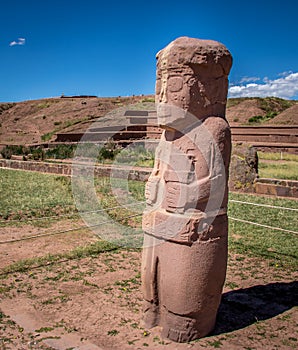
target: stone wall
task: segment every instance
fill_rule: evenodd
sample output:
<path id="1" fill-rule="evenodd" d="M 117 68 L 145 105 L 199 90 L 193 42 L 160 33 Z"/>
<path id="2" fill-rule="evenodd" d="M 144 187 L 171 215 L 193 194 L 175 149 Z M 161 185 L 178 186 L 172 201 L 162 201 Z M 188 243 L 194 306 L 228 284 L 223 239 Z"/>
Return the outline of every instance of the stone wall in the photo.
<path id="1" fill-rule="evenodd" d="M 71 176 L 72 170 L 72 163 L 55 163 L 36 161 L 28 161 L 12 160 L 0 159 L 0 167 L 4 168 L 15 169 L 19 170 L 32 171 L 55 174 L 69 176 Z M 151 169 L 142 168 L 138 167 L 129 167 L 96 166 L 94 169 L 94 174 L 99 177 L 104 176 L 111 176 L 117 178 L 127 178 L 130 180 L 145 181 L 148 179 Z M 88 165 L 80 162 L 80 165 L 88 170 Z"/>
<path id="2" fill-rule="evenodd" d="M 287 197 L 298 198 L 298 181 L 281 180 L 273 179 L 251 178 L 249 180 L 254 182 L 250 187 L 250 192 L 254 192 L 258 194 Z M 56 174 L 60 175 L 71 176 L 71 171 L 72 163 L 55 163 L 35 161 L 7 160 L 0 158 L 0 167 L 21 170 L 32 171 Z M 136 167 L 121 167 L 101 166 L 95 166 L 95 176 L 110 176 L 117 178 L 127 178 L 131 180 L 147 181 L 152 169 Z M 230 174 L 230 190 L 238 190 L 237 187 L 234 187 L 232 182 L 238 176 L 231 167 Z"/>
<path id="3" fill-rule="evenodd" d="M 58 174 L 71 176 L 71 165 L 69 164 L 63 164 L 34 161 L 24 161 L 12 159 L 11 160 L 1 159 L 0 160 L 0 167 L 20 170 L 33 171 L 40 172 Z"/>
<path id="4" fill-rule="evenodd" d="M 274 196 L 289 197 L 298 198 L 298 181 L 285 180 L 260 178 L 255 184 L 255 192 L 259 194 L 269 195 Z"/>
<path id="5" fill-rule="evenodd" d="M 230 190 L 238 190 L 250 192 L 253 191 L 254 184 L 258 176 L 258 159 L 257 152 L 255 148 L 241 143 L 233 143 L 231 160 L 230 165 L 230 171 L 229 186 Z"/>

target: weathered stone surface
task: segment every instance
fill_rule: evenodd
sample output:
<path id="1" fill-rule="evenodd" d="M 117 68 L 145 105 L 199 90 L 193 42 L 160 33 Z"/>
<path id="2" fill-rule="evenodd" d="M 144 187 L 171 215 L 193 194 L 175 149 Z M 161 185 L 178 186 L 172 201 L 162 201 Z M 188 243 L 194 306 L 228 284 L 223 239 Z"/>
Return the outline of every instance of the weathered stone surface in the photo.
<path id="1" fill-rule="evenodd" d="M 142 285 L 144 297 L 144 321 L 146 327 L 162 326 L 162 335 L 178 342 L 186 342 L 207 335 L 214 327 L 226 271 L 227 257 L 227 234 L 228 228 L 227 211 L 227 185 L 231 146 L 230 128 L 225 118 L 225 109 L 228 85 L 228 76 L 232 61 L 229 51 L 219 42 L 182 37 L 175 40 L 157 54 L 157 70 L 156 93 L 158 123 L 164 130 L 156 153 L 154 169 L 146 185 L 147 208 L 143 215 L 144 242 L 142 266 Z"/>
<path id="2" fill-rule="evenodd" d="M 261 180 L 265 180 L 260 178 L 260 182 L 257 181 L 254 186 L 255 192 L 259 194 L 263 194 L 267 195 L 283 197 L 289 197 L 298 198 L 298 181 L 281 181 L 281 184 L 278 184 L 274 183 L 274 179 L 271 183 L 266 183 Z M 267 179 L 270 180 L 272 179 Z"/>
<path id="3" fill-rule="evenodd" d="M 230 170 L 230 179 L 229 184 L 230 190 L 252 191 L 255 181 L 258 176 L 258 157 L 256 149 L 254 147 L 239 143 L 234 143 L 233 146 L 231 161 Z"/>

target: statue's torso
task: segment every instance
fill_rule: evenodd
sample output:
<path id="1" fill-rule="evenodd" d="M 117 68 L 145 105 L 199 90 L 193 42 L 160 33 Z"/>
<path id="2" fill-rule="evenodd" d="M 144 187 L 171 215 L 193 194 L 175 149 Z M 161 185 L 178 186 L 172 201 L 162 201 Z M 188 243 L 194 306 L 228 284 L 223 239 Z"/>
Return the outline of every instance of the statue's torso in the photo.
<path id="1" fill-rule="evenodd" d="M 223 118 L 215 117 L 210 117 L 185 134 L 178 135 L 170 131 L 164 131 L 159 144 L 156 150 L 155 163 L 153 171 L 146 185 L 146 196 L 147 208 L 143 218 L 143 227 L 144 231 L 155 236 L 170 240 L 186 243 L 191 243 L 204 236 L 210 228 L 210 222 L 215 216 L 226 214 L 228 164 L 230 149 L 230 132 L 228 124 Z"/>

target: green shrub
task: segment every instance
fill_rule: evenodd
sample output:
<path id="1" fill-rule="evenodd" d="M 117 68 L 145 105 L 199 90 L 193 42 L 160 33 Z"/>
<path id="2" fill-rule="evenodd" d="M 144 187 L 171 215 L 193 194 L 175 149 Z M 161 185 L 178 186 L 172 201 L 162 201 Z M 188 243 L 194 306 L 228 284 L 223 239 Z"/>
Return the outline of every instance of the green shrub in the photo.
<path id="1" fill-rule="evenodd" d="M 1 151 L 1 155 L 2 155 L 4 159 L 11 159 L 11 156 L 14 155 L 27 155 L 30 153 L 30 149 L 24 146 L 20 145 L 6 145 Z"/>
<path id="2" fill-rule="evenodd" d="M 116 156 L 121 150 L 116 143 L 112 140 L 108 140 L 106 144 L 102 147 L 100 148 L 98 157 L 98 161 L 100 162 L 107 159 L 114 160 Z"/>
<path id="3" fill-rule="evenodd" d="M 259 115 L 255 116 L 254 116 L 248 119 L 248 122 L 251 123 L 259 123 L 263 120 L 263 116 Z"/>
<path id="4" fill-rule="evenodd" d="M 7 146 L 6 146 L 1 150 L 1 154 L 4 159 L 11 159 L 11 157 L 13 154 L 13 152 L 11 148 Z"/>
<path id="5" fill-rule="evenodd" d="M 155 98 L 153 97 L 147 97 L 141 100 L 143 101 L 140 102 L 146 103 L 144 102 L 149 102 L 154 103 L 155 102 Z"/>
<path id="6" fill-rule="evenodd" d="M 63 159 L 72 158 L 74 154 L 75 146 L 76 145 L 72 145 L 63 144 L 59 145 L 54 148 L 48 149 L 45 153 L 45 158 Z"/>
<path id="7" fill-rule="evenodd" d="M 21 145 L 6 145 L 1 151 L 3 158 L 7 159 L 11 159 L 12 154 L 13 155 L 23 155 L 23 157 L 24 161 L 28 156 L 30 159 L 39 160 L 44 160 L 45 156 L 45 153 L 43 149 L 39 147 L 36 148 L 32 147 L 28 147 Z"/>
<path id="8" fill-rule="evenodd" d="M 13 105 L 14 107 L 16 103 L 0 103 L 0 115 L 6 110 L 7 110 L 13 107 Z"/>
<path id="9" fill-rule="evenodd" d="M 142 146 L 138 146 L 132 149 L 125 149 L 120 152 L 116 159 L 117 162 L 120 163 L 131 164 L 139 166 L 145 166 L 152 167 L 154 162 L 154 153 L 151 151 L 146 149 Z"/>
<path id="10" fill-rule="evenodd" d="M 275 117 L 278 113 L 274 111 L 271 111 L 267 113 L 265 117 L 269 119 L 271 119 Z"/>
<path id="11" fill-rule="evenodd" d="M 46 101 L 39 103 L 37 106 L 38 110 L 39 109 L 49 108 L 53 102 L 51 101 Z"/>
<path id="12" fill-rule="evenodd" d="M 291 100 L 286 100 L 281 98 L 275 97 L 267 97 L 265 98 L 258 98 L 260 108 L 262 109 L 269 114 L 273 112 L 277 113 L 275 115 L 283 111 L 292 106 L 295 102 Z"/>
<path id="13" fill-rule="evenodd" d="M 101 160 L 108 159 L 113 160 L 115 157 L 117 153 L 117 151 L 116 150 L 107 148 L 105 146 L 100 149 L 98 159 Z"/>
<path id="14" fill-rule="evenodd" d="M 11 155 L 24 155 L 24 160 L 28 158 L 36 160 L 44 160 L 45 158 L 64 159 L 73 157 L 74 153 L 75 145 L 69 145 L 61 144 L 54 148 L 50 149 L 45 152 L 43 148 L 39 147 L 27 147 L 20 145 L 9 145 L 4 147 L 1 152 L 3 158 L 7 159 L 11 159 Z"/>
<path id="15" fill-rule="evenodd" d="M 31 158 L 34 160 L 44 160 L 45 158 L 45 153 L 43 149 L 39 147 L 37 148 L 30 148 L 31 150 Z"/>
<path id="16" fill-rule="evenodd" d="M 56 131 L 54 129 L 54 131 L 47 133 L 41 136 L 42 141 L 49 141 L 52 137 Z"/>
<path id="17" fill-rule="evenodd" d="M 265 122 L 275 117 L 278 113 L 275 111 L 268 111 L 266 115 L 262 116 L 260 115 L 254 116 L 248 119 L 248 122 L 251 123 L 258 123 Z"/>

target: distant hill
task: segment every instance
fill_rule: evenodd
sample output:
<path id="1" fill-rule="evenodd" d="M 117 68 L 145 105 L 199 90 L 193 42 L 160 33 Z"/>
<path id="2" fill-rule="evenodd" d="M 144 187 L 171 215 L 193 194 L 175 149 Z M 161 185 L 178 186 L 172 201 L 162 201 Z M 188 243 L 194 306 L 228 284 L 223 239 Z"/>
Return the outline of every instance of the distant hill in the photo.
<path id="1" fill-rule="evenodd" d="M 251 125 L 266 124 L 285 124 L 287 125 L 298 124 L 298 119 L 297 108 L 296 110 L 296 114 L 290 111 L 291 106 L 297 106 L 298 101 L 293 100 L 289 100 L 273 97 L 269 97 L 265 98 L 232 98 L 228 100 L 226 116 L 231 125 L 236 124 L 242 125 L 247 124 Z M 281 113 L 283 114 L 282 118 L 278 118 Z"/>
<path id="2" fill-rule="evenodd" d="M 13 103 L 0 103 L 0 144 L 30 144 L 54 141 L 56 133 L 85 131 L 93 121 L 103 117 L 108 113 L 125 107 L 132 109 L 155 109 L 154 96 L 148 96 L 117 97 L 111 98 L 99 98 L 92 96 L 76 96 L 56 98 L 51 98 Z M 294 124 L 298 125 L 298 101 L 285 100 L 278 98 L 271 97 L 269 98 L 234 98 L 228 100 L 227 109 L 227 118 L 231 125 L 241 125 L 246 124 L 253 125 L 266 124 L 289 125 Z M 116 113 L 112 115 L 116 124 L 121 116 Z M 103 123 L 106 118 L 102 118 Z"/>
<path id="3" fill-rule="evenodd" d="M 152 96 L 135 96 L 129 97 L 99 98 L 90 96 L 78 97 L 75 96 L 69 97 L 64 96 L 60 98 L 52 98 L 27 101 L 15 103 L 0 103 L 0 144 L 30 144 L 53 141 L 56 132 L 67 132 L 73 130 L 77 125 L 82 130 L 86 130 L 93 120 L 97 119 L 102 117 L 112 110 L 144 100 L 154 101 Z"/>
<path id="4" fill-rule="evenodd" d="M 289 125 L 298 125 L 298 103 L 295 104 L 289 108 L 288 108 L 281 113 L 276 116 L 276 117 L 272 119 L 267 123 L 271 124 L 280 125 L 284 124 Z"/>

